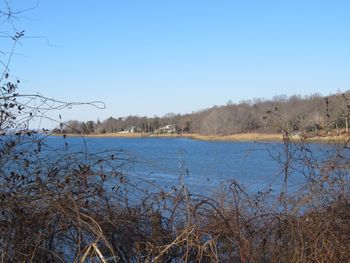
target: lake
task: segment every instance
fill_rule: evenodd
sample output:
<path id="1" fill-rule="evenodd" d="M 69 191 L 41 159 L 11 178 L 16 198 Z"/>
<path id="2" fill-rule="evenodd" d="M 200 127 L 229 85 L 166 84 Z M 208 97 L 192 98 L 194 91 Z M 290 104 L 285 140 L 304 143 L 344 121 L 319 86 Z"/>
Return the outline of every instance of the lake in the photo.
<path id="1" fill-rule="evenodd" d="M 281 189 L 284 168 L 283 164 L 275 159 L 284 160 L 283 149 L 283 143 L 275 142 L 266 142 L 262 143 L 254 142 L 202 141 L 185 138 L 90 138 L 68 137 L 66 141 L 71 151 L 87 151 L 91 153 L 109 154 L 116 150 L 122 157 L 131 160 L 128 164 L 121 167 L 120 171 L 126 174 L 130 180 L 140 185 L 146 185 L 151 188 L 155 185 L 165 189 L 178 185 L 181 174 L 191 192 L 204 194 L 217 188 L 233 179 L 243 184 L 249 192 L 254 192 L 272 187 L 275 191 Z M 59 137 L 47 137 L 47 144 L 54 148 L 64 147 L 63 139 Z M 291 185 L 296 187 L 305 183 L 305 178 L 295 172 L 289 181 Z M 314 155 L 324 155 L 325 148 L 329 147 L 324 144 L 312 144 L 311 147 Z"/>

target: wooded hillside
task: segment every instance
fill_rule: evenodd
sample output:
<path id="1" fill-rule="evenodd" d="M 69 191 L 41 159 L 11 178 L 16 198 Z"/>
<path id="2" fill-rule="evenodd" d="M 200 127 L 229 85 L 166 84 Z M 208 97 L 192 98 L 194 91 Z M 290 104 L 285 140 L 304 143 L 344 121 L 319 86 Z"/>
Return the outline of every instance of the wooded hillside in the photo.
<path id="1" fill-rule="evenodd" d="M 187 114 L 182 114 L 169 113 L 161 117 L 144 117 L 138 116 L 116 117 L 111 117 L 102 121 L 89 121 L 85 122 L 76 120 L 70 120 L 61 125 L 60 129 L 54 130 L 57 132 L 80 133 L 88 134 L 93 133 L 139 132 L 148 133 L 196 133 L 204 135 L 227 135 L 241 133 L 259 132 L 260 133 L 280 133 L 283 126 L 286 131 L 293 133 L 314 134 L 334 132 L 338 134 L 348 132 L 348 126 L 350 111 L 350 91 L 343 93 L 339 93 L 326 97 L 316 94 L 304 97 L 297 95 L 288 97 L 285 95 L 276 96 L 272 99 L 268 100 L 262 99 L 256 99 L 245 101 L 235 104 L 230 102 L 223 106 L 215 106 L 210 108 Z M 164 127 L 171 124 L 175 129 L 168 130 Z"/>

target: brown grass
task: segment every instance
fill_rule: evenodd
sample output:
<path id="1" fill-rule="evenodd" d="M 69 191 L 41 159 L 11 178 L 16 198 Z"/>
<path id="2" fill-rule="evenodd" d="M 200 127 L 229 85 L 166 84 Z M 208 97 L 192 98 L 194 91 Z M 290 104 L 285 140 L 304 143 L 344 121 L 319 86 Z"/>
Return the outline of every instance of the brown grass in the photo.
<path id="1" fill-rule="evenodd" d="M 205 135 L 188 133 L 184 134 L 162 134 L 140 133 L 106 133 L 102 134 L 91 134 L 83 135 L 84 137 L 97 138 L 188 138 L 196 140 L 211 141 L 283 141 L 283 134 L 275 134 L 253 133 L 245 133 L 229 135 Z M 294 135 L 289 137 L 294 141 L 322 142 L 339 141 L 345 141 L 349 139 L 349 136 L 342 134 L 344 135 L 335 135 L 315 136 L 311 136 L 303 138 L 298 135 Z M 71 137 L 78 137 L 83 136 L 78 134 L 66 134 L 66 136 Z M 62 136 L 62 134 L 53 134 L 53 136 Z"/>

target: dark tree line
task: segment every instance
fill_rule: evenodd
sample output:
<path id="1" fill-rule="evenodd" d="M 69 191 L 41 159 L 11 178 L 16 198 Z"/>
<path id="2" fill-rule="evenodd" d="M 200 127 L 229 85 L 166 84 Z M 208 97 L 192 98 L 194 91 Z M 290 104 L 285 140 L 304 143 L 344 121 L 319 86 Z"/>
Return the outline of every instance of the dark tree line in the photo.
<path id="1" fill-rule="evenodd" d="M 60 129 L 56 129 L 55 132 L 82 133 L 87 134 L 98 133 L 136 132 L 151 133 L 158 133 L 160 128 L 170 124 L 175 126 L 177 133 L 196 133 L 206 135 L 225 135 L 256 132 L 261 133 L 278 133 L 282 132 L 280 127 L 285 127 L 289 132 L 315 134 L 333 131 L 337 133 L 348 132 L 350 108 L 349 104 L 350 96 L 350 91 L 344 93 L 340 93 L 325 97 L 318 94 L 303 97 L 298 95 L 294 95 L 289 97 L 285 95 L 276 96 L 272 99 L 267 100 L 263 99 L 256 99 L 244 101 L 237 104 L 229 103 L 223 106 L 217 106 L 189 114 L 179 114 L 169 113 L 161 117 L 148 117 L 132 116 L 115 118 L 111 117 L 102 121 L 84 121 L 70 120 L 63 124 Z"/>

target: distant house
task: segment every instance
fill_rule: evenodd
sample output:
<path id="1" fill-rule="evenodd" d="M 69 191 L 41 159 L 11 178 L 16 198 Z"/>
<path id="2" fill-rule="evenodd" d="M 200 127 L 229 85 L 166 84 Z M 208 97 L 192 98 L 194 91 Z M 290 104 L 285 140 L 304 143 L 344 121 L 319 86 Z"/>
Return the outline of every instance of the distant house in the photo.
<path id="1" fill-rule="evenodd" d="M 136 126 L 133 126 L 129 127 L 126 131 L 126 132 L 131 133 L 142 132 L 141 128 L 140 128 Z"/>
<path id="2" fill-rule="evenodd" d="M 159 128 L 158 131 L 159 129 L 159 133 L 176 133 L 177 131 L 176 126 L 174 124 L 170 124 Z"/>

